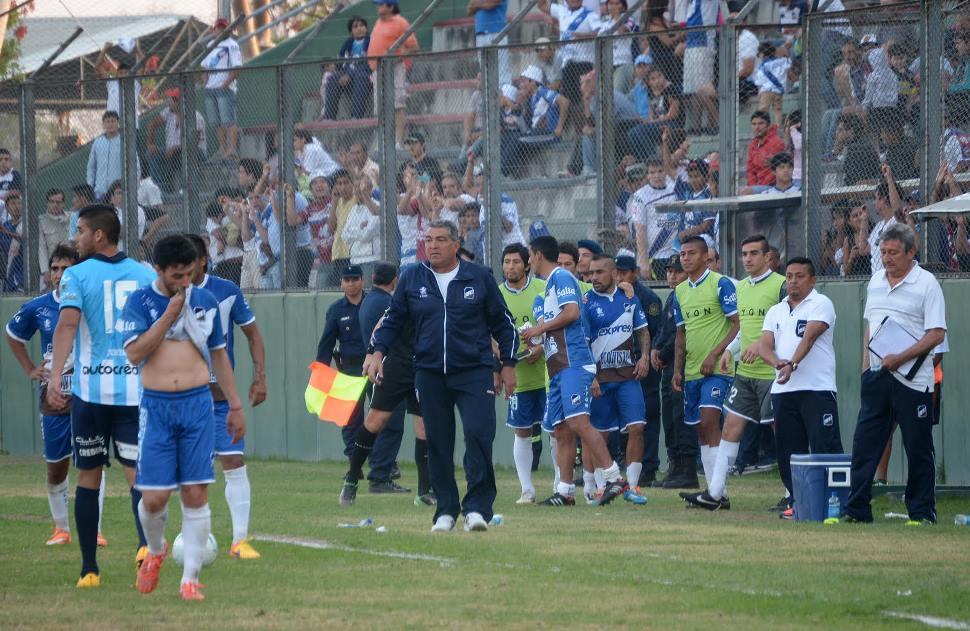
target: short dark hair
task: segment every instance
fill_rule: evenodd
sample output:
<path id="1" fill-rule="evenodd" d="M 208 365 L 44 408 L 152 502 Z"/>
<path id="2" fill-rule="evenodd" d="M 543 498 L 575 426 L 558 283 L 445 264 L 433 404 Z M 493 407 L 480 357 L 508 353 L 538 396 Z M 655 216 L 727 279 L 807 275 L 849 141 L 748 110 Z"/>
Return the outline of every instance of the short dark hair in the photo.
<path id="1" fill-rule="evenodd" d="M 259 180 L 262 174 L 262 165 L 259 160 L 252 158 L 244 158 L 240 160 L 239 166 L 245 170 L 250 176 L 257 180 Z"/>
<path id="2" fill-rule="evenodd" d="M 502 259 L 504 260 L 505 256 L 512 254 L 518 254 L 527 268 L 529 265 L 529 253 L 527 248 L 520 243 L 513 243 L 506 246 L 505 247 L 502 252 Z"/>
<path id="3" fill-rule="evenodd" d="M 758 55 L 766 57 L 774 56 L 776 52 L 776 46 L 770 42 L 761 42 L 758 47 Z"/>
<path id="4" fill-rule="evenodd" d="M 810 276 L 815 277 L 816 275 L 816 270 L 813 262 L 809 258 L 805 257 L 797 256 L 799 257 L 793 257 L 788 260 L 786 264 L 786 268 L 791 265 L 795 264 L 807 266 Z"/>
<path id="5" fill-rule="evenodd" d="M 382 261 L 377 263 L 374 268 L 372 279 L 373 285 L 388 285 L 398 276 L 398 268 L 394 265 L 390 263 Z"/>
<path id="6" fill-rule="evenodd" d="M 543 235 L 532 239 L 529 246 L 531 250 L 542 255 L 545 260 L 553 263 L 557 261 L 561 246 L 553 236 L 549 235 Z"/>
<path id="7" fill-rule="evenodd" d="M 366 19 L 359 15 L 354 15 L 348 20 L 347 27 L 348 33 L 352 32 L 353 27 L 357 23 L 362 23 L 366 27 L 368 27 L 368 23 Z"/>
<path id="8" fill-rule="evenodd" d="M 334 171 L 330 177 L 330 181 L 331 185 L 336 182 L 337 178 L 346 178 L 352 181 L 353 183 L 353 179 L 351 175 L 345 168 L 340 168 Z"/>
<path id="9" fill-rule="evenodd" d="M 62 189 L 58 188 L 51 188 L 47 190 L 45 198 L 49 200 L 51 196 L 58 195 L 62 195 L 60 196 L 65 197 L 65 193 Z"/>
<path id="10" fill-rule="evenodd" d="M 118 112 L 113 110 L 108 110 L 104 112 L 102 117 L 102 121 L 106 121 L 108 119 L 112 118 L 120 121 L 120 117 Z"/>
<path id="11" fill-rule="evenodd" d="M 1 147 L 0 148 L 0 155 L 12 155 L 10 151 L 8 149 Z"/>
<path id="12" fill-rule="evenodd" d="M 770 158 L 769 166 L 772 171 L 783 165 L 793 166 L 795 164 L 792 156 L 786 152 L 780 152 Z"/>
<path id="13" fill-rule="evenodd" d="M 865 123 L 861 117 L 855 114 L 847 113 L 839 115 L 838 123 L 842 124 L 846 129 L 852 132 L 857 139 L 861 138 L 865 133 Z"/>
<path id="14" fill-rule="evenodd" d="M 55 259 L 71 260 L 74 264 L 80 259 L 76 249 L 71 245 L 67 243 L 61 243 L 55 247 L 48 260 L 48 268 L 52 265 Z"/>
<path id="15" fill-rule="evenodd" d="M 204 258 L 208 259 L 208 248 L 206 242 L 200 235 L 192 233 L 184 233 L 185 238 L 189 240 L 193 245 L 197 253 L 197 258 L 200 259 Z"/>
<path id="16" fill-rule="evenodd" d="M 115 208 L 106 204 L 91 204 L 81 209 L 78 216 L 79 222 L 82 218 L 92 231 L 101 230 L 105 235 L 106 240 L 113 245 L 117 245 L 120 239 L 121 223 Z"/>
<path id="17" fill-rule="evenodd" d="M 578 263 L 579 259 L 579 254 L 578 247 L 574 243 L 566 241 L 559 242 L 558 253 L 554 260 L 558 260 L 558 254 L 566 254 L 573 258 L 574 262 Z"/>
<path id="18" fill-rule="evenodd" d="M 217 203 L 213 201 L 208 203 L 205 207 L 205 216 L 208 218 L 212 218 L 219 217 L 223 212 L 222 207 Z"/>
<path id="19" fill-rule="evenodd" d="M 770 114 L 764 110 L 756 110 L 751 116 L 750 120 L 752 121 L 757 118 L 759 118 L 770 124 L 771 122 Z"/>
<path id="20" fill-rule="evenodd" d="M 687 238 L 682 243 L 682 247 L 692 243 L 700 244 L 699 245 L 702 252 L 706 252 L 709 248 L 706 240 L 699 236 L 695 235 Z"/>
<path id="21" fill-rule="evenodd" d="M 235 187 L 229 186 L 223 186 L 216 189 L 214 195 L 213 199 L 217 199 L 221 196 L 223 196 L 231 198 L 235 197 Z"/>
<path id="22" fill-rule="evenodd" d="M 293 133 L 295 138 L 299 138 L 303 140 L 308 143 L 312 143 L 314 138 L 312 134 L 308 130 L 304 129 L 295 129 Z"/>
<path id="23" fill-rule="evenodd" d="M 153 251 L 153 259 L 159 270 L 164 270 L 174 266 L 192 265 L 198 258 L 198 253 L 192 241 L 183 234 L 171 234 L 160 239 L 156 244 Z"/>
<path id="24" fill-rule="evenodd" d="M 84 183 L 82 184 L 78 184 L 72 187 L 72 193 L 81 197 L 91 203 L 95 201 L 96 194 L 92 186 L 88 184 Z"/>
<path id="25" fill-rule="evenodd" d="M 106 192 L 104 197 L 105 201 L 109 200 L 116 190 L 120 190 L 123 189 L 123 184 L 121 178 L 112 182 L 109 186 Z"/>
<path id="26" fill-rule="evenodd" d="M 747 245 L 753 243 L 762 243 L 762 252 L 766 254 L 769 252 L 770 246 L 768 241 L 766 237 L 762 234 L 755 234 L 745 238 L 741 243 L 741 246 Z"/>

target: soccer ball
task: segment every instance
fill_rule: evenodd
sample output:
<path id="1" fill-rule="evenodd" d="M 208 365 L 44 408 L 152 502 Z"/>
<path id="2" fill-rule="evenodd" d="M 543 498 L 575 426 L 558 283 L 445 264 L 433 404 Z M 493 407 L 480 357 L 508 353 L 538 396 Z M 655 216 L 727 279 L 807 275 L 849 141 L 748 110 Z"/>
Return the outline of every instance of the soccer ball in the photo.
<path id="1" fill-rule="evenodd" d="M 209 566 L 214 563 L 218 552 L 218 547 L 214 535 L 210 533 L 208 539 L 205 549 L 203 560 L 203 566 Z M 171 550 L 172 557 L 176 564 L 180 566 L 184 565 L 184 543 L 181 531 L 176 537 L 173 542 Z"/>

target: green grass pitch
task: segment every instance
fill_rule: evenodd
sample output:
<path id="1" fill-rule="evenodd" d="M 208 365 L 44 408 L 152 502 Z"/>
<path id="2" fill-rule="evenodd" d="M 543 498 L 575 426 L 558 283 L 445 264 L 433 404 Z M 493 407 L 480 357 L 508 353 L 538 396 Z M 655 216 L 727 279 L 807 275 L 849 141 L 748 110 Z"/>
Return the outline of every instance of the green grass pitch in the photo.
<path id="1" fill-rule="evenodd" d="M 231 533 L 221 477 L 211 489 L 213 528 L 221 549 L 216 563 L 202 571 L 206 602 L 181 603 L 177 591 L 181 569 L 168 559 L 157 592 L 146 596 L 134 590 L 134 532 L 127 491 L 119 467 L 110 468 L 103 529 L 110 546 L 99 552 L 103 587 L 81 592 L 74 587 L 80 565 L 78 545 L 44 547 L 50 527 L 42 460 L 0 455 L 0 628 L 86 629 L 91 628 L 253 628 L 571 628 L 612 627 L 679 629 L 743 628 L 747 629 L 925 627 L 925 622 L 903 616 L 931 616 L 970 629 L 970 528 L 953 526 L 953 514 L 970 512 L 967 501 L 940 501 L 940 526 L 913 528 L 880 517 L 887 511 L 905 512 L 903 505 L 882 498 L 875 503 L 876 525 L 788 524 L 764 509 L 780 497 L 778 477 L 770 474 L 730 479 L 731 512 L 688 511 L 675 492 L 648 488 L 649 505 L 638 508 L 620 501 L 606 507 L 545 508 L 514 505 L 519 492 L 514 470 L 498 470 L 499 494 L 496 509 L 506 522 L 483 533 L 468 533 L 430 534 L 432 509 L 412 505 L 413 496 L 368 495 L 365 483 L 354 508 L 336 506 L 344 464 L 255 461 L 248 463 L 253 492 L 252 535 L 289 537 L 314 547 L 255 540 L 263 559 L 239 562 L 225 557 Z M 167 538 L 171 541 L 180 529 L 178 502 L 172 501 Z M 540 496 L 550 489 L 550 470 L 543 468 L 535 475 Z M 342 529 L 336 525 L 369 517 L 376 523 L 368 529 Z M 414 485 L 415 469 L 405 466 L 403 484 Z"/>

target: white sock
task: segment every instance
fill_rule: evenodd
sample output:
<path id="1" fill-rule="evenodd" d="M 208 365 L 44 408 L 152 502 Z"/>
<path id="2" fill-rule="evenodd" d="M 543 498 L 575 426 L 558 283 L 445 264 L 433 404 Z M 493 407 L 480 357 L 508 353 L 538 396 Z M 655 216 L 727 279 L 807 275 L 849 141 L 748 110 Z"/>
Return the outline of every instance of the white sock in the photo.
<path id="1" fill-rule="evenodd" d="M 722 439 L 718 448 L 712 476 L 708 483 L 708 493 L 715 499 L 721 499 L 726 491 L 726 482 L 728 471 L 736 459 L 739 450 L 740 442 L 734 442 Z"/>
<path id="2" fill-rule="evenodd" d="M 713 476 L 713 472 L 717 451 L 717 447 L 711 447 L 703 444 L 700 448 L 700 453 L 707 485 L 709 487 Z"/>
<path id="3" fill-rule="evenodd" d="M 573 497 L 575 494 L 575 485 L 573 484 L 564 482 L 560 480 L 557 484 L 557 492 L 561 495 L 569 497 Z"/>
<path id="4" fill-rule="evenodd" d="M 597 486 L 597 485 L 594 473 L 583 469 L 584 491 L 584 495 L 587 497 L 592 497 Z"/>
<path id="5" fill-rule="evenodd" d="M 535 490 L 532 481 L 531 470 L 533 455 L 531 437 L 524 438 L 514 434 L 513 451 L 513 457 L 522 493 L 531 492 L 534 494 Z"/>
<path id="6" fill-rule="evenodd" d="M 557 458 L 557 439 L 550 434 L 550 452 L 552 455 L 552 461 L 554 469 L 554 477 L 552 485 L 552 492 L 556 494 L 560 480 L 560 470 Z"/>
<path id="7" fill-rule="evenodd" d="M 145 507 L 144 500 L 140 500 L 138 506 L 138 511 L 139 517 L 148 547 L 150 553 L 155 555 L 164 553 L 164 534 L 167 523 L 168 513 L 167 506 L 157 513 L 150 513 Z"/>
<path id="8" fill-rule="evenodd" d="M 247 474 L 247 467 L 244 465 L 236 469 L 224 470 L 224 475 L 226 484 L 225 491 L 226 500 L 230 511 L 233 528 L 233 543 L 247 539 L 250 514 L 251 498 L 250 485 Z"/>
<path id="9" fill-rule="evenodd" d="M 618 480 L 622 477 L 618 466 L 616 462 L 612 460 L 612 464 L 607 468 L 603 469 L 603 474 L 605 481 L 610 482 L 614 482 Z"/>
<path id="10" fill-rule="evenodd" d="M 69 501 L 68 496 L 69 481 L 67 478 L 59 484 L 55 485 L 47 484 L 48 499 L 51 513 L 56 528 L 70 532 L 68 510 Z"/>
<path id="11" fill-rule="evenodd" d="M 628 483 L 632 487 L 638 486 L 640 475 L 643 467 L 642 462 L 635 462 L 627 464 L 626 474 Z"/>
<path id="12" fill-rule="evenodd" d="M 597 489 L 604 489 L 606 485 L 606 480 L 604 474 L 604 470 L 601 468 L 596 468 L 593 473 L 594 478 L 594 482 Z"/>
<path id="13" fill-rule="evenodd" d="M 102 518 L 106 484 L 106 468 L 102 468 L 101 479 L 98 498 L 99 506 L 98 534 L 102 532 Z"/>
<path id="14" fill-rule="evenodd" d="M 206 504 L 198 508 L 190 508 L 183 506 L 182 534 L 184 545 L 184 565 L 182 579 L 182 584 L 189 582 L 198 581 L 199 572 L 202 566 L 206 544 L 211 530 L 211 514 L 209 505 Z"/>

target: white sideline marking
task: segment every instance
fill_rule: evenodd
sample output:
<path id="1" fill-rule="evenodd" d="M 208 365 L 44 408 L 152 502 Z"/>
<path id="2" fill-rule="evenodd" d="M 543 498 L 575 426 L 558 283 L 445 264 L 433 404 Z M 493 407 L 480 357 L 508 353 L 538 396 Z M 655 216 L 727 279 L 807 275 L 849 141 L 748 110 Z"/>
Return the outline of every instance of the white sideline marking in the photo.
<path id="1" fill-rule="evenodd" d="M 931 627 L 949 629 L 970 630 L 970 624 L 957 620 L 948 619 L 932 616 L 906 613 L 902 612 L 884 611 L 884 615 L 891 617 L 911 620 L 919 622 Z"/>
<path id="2" fill-rule="evenodd" d="M 362 549 L 336 544 L 323 540 L 289 536 L 271 535 L 254 535 L 253 540 L 292 545 L 313 549 L 358 553 L 383 557 L 436 562 L 448 565 L 455 563 L 455 559 L 417 553 L 409 553 L 403 552 Z"/>

